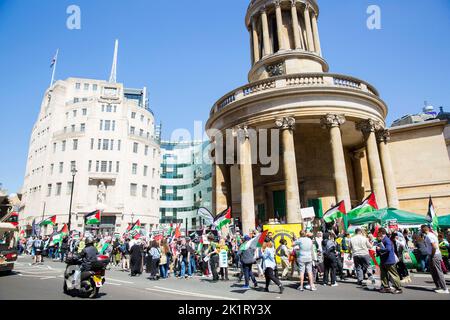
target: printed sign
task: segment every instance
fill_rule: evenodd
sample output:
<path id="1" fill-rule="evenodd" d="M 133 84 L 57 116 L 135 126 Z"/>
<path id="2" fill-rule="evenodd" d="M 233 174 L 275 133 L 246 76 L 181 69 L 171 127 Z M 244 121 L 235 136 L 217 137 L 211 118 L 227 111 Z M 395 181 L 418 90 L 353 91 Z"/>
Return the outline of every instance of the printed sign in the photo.
<path id="1" fill-rule="evenodd" d="M 227 251 L 225 250 L 221 250 L 219 254 L 219 267 L 222 268 L 227 268 L 228 266 L 228 258 Z"/>
<path id="2" fill-rule="evenodd" d="M 353 271 L 354 269 L 354 263 L 353 259 L 352 259 L 350 254 L 346 253 L 344 253 L 343 269 L 346 270 Z"/>
<path id="3" fill-rule="evenodd" d="M 275 246 L 276 258 L 276 262 L 281 265 L 281 259 L 279 255 L 281 247 L 280 240 L 284 239 L 287 243 L 288 248 L 293 248 L 293 241 L 294 237 L 299 239 L 299 234 L 302 229 L 301 224 L 269 224 L 263 226 L 263 231 L 267 230 L 273 234 L 273 238 Z"/>

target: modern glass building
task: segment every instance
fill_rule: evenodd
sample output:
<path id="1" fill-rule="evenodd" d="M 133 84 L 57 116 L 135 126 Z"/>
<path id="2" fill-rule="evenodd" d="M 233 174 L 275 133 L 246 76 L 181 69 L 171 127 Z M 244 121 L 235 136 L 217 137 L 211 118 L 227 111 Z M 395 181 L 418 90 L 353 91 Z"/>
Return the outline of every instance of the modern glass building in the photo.
<path id="1" fill-rule="evenodd" d="M 189 229 L 193 229 L 200 228 L 203 223 L 197 215 L 198 208 L 204 207 L 211 211 L 212 187 L 212 177 L 211 164 L 208 154 L 209 142 L 195 141 L 183 142 L 177 142 L 161 141 L 161 174 L 160 178 L 161 184 L 160 209 L 160 224 L 175 223 L 182 223 L 184 228 L 187 223 Z"/>

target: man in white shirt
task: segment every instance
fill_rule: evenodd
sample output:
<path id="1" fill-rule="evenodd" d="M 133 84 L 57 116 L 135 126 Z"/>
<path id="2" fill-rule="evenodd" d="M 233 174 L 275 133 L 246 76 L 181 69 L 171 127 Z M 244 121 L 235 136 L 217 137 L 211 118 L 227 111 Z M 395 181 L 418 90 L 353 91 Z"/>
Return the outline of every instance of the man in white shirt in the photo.
<path id="1" fill-rule="evenodd" d="M 372 245 L 368 239 L 362 234 L 362 230 L 358 228 L 355 231 L 355 235 L 351 238 L 349 247 L 354 261 L 355 269 L 357 277 L 357 283 L 359 286 L 363 286 L 364 273 L 367 273 L 369 278 L 371 278 L 370 267 L 370 256 L 369 251 L 372 247 Z"/>
<path id="2" fill-rule="evenodd" d="M 425 242 L 428 255 L 430 271 L 434 282 L 436 286 L 436 293 L 448 294 L 449 292 L 447 288 L 444 275 L 442 269 L 441 265 L 442 261 L 442 256 L 439 247 L 439 242 L 436 236 L 430 229 L 427 225 L 422 225 L 421 229 L 423 234 L 425 234 Z"/>

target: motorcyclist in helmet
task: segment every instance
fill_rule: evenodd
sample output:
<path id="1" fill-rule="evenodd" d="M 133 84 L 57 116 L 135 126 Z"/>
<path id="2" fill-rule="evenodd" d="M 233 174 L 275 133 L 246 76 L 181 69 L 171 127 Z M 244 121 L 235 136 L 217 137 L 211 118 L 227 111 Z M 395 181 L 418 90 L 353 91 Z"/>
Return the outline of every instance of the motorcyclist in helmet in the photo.
<path id="1" fill-rule="evenodd" d="M 80 268 L 81 269 L 76 271 L 74 277 L 75 282 L 75 286 L 78 290 L 80 287 L 80 277 L 82 272 L 89 271 L 91 270 L 91 263 L 96 261 L 98 252 L 95 246 L 94 245 L 94 241 L 92 237 L 87 237 L 85 240 L 85 247 L 81 252 L 79 256 L 82 261 L 82 263 Z"/>

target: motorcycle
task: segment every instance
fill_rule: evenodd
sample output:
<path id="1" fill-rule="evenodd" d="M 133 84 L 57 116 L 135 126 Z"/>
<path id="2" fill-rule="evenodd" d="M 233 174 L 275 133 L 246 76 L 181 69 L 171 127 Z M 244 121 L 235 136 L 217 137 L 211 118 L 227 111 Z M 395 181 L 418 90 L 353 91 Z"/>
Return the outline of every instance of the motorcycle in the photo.
<path id="1" fill-rule="evenodd" d="M 75 273 L 80 271 L 81 269 L 82 260 L 76 255 L 71 255 L 66 258 L 65 262 L 67 264 L 64 276 L 63 292 L 72 296 L 78 296 L 92 299 L 98 297 L 99 289 L 105 284 L 105 271 L 109 261 L 109 257 L 102 255 L 97 256 L 97 261 L 91 263 L 91 270 L 81 272 L 79 281 L 80 285 L 78 289 L 76 286 Z"/>

